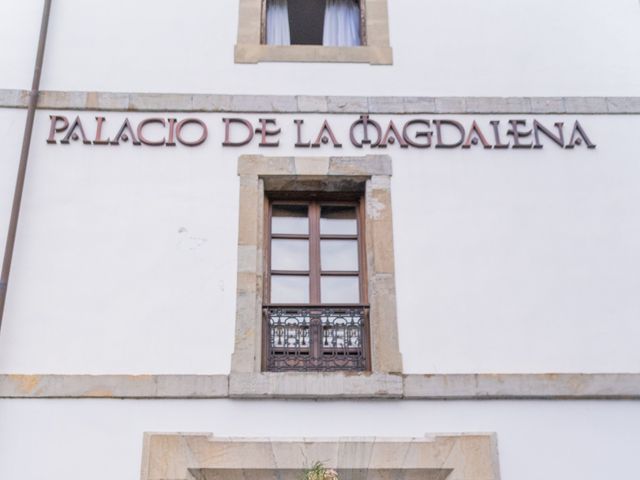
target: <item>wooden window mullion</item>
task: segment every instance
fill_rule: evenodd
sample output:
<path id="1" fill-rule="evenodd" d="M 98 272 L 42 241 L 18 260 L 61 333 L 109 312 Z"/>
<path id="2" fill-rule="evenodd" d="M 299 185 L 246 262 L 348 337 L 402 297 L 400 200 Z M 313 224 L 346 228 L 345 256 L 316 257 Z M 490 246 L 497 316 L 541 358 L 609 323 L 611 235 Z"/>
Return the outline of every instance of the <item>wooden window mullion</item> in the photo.
<path id="1" fill-rule="evenodd" d="M 365 227 L 364 222 L 366 213 L 364 197 L 361 197 L 357 207 L 357 223 L 358 245 L 358 258 L 359 276 L 360 298 L 360 304 L 368 304 L 368 295 L 367 266 L 365 244 Z"/>
<path id="2" fill-rule="evenodd" d="M 309 262 L 310 274 L 310 303 L 317 306 L 321 303 L 320 280 L 320 209 L 317 202 L 309 202 L 309 220 L 310 218 L 309 232 L 310 242 L 309 240 L 310 256 Z M 310 332 L 311 336 L 311 353 L 312 357 L 319 361 L 322 355 L 322 326 L 320 316 L 312 313 L 311 318 Z"/>
<path id="3" fill-rule="evenodd" d="M 310 303 L 317 305 L 321 303 L 320 280 L 320 209 L 319 204 L 312 201 L 309 205 L 310 231 L 310 263 Z"/>
<path id="4" fill-rule="evenodd" d="M 272 237 L 272 217 L 273 203 L 269 200 L 266 211 L 266 226 L 264 236 L 266 244 L 264 250 L 263 259 L 265 263 L 266 270 L 268 274 L 265 283 L 265 297 L 271 303 L 271 255 L 272 245 L 271 247 Z"/>

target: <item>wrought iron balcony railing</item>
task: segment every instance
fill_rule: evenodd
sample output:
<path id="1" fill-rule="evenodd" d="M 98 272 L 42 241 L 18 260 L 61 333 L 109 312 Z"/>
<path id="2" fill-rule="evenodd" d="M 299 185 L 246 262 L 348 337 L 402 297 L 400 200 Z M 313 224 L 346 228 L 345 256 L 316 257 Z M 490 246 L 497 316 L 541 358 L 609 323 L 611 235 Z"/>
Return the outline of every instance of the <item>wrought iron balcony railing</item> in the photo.
<path id="1" fill-rule="evenodd" d="M 363 305 L 351 306 L 333 306 L 329 305 L 315 306 L 267 306 L 263 308 L 264 324 L 264 363 L 266 371 L 363 371 L 369 369 L 368 307 Z"/>

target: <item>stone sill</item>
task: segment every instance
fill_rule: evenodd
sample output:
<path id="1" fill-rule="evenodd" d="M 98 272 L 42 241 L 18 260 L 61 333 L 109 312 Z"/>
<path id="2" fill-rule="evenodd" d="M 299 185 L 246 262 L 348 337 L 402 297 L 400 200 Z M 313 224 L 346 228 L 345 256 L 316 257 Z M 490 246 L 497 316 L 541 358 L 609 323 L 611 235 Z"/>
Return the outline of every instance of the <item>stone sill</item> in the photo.
<path id="1" fill-rule="evenodd" d="M 229 397 L 234 398 L 276 398 L 281 397 L 296 398 L 403 398 L 403 377 L 399 375 L 372 373 L 353 373 L 349 374 L 333 373 L 314 373 L 292 372 L 290 373 L 239 373 L 231 374 L 229 378 Z"/>
<path id="2" fill-rule="evenodd" d="M 330 47 L 311 45 L 276 46 L 270 45 L 238 44 L 235 48 L 235 62 L 255 64 L 261 62 L 299 62 L 364 63 L 375 65 L 389 65 L 393 64 L 392 55 L 392 49 L 388 47 L 363 46 L 355 47 Z"/>
<path id="3" fill-rule="evenodd" d="M 448 400 L 523 400 L 640 400 L 640 373 L 602 374 L 571 373 L 559 374 L 439 374 L 431 375 L 409 374 L 279 373 L 236 373 L 229 375 L 32 375 L 0 374 L 0 398 L 9 399 L 44 398 L 176 399 L 215 399 L 226 398 L 249 399 L 283 398 L 292 399 L 345 399 Z"/>

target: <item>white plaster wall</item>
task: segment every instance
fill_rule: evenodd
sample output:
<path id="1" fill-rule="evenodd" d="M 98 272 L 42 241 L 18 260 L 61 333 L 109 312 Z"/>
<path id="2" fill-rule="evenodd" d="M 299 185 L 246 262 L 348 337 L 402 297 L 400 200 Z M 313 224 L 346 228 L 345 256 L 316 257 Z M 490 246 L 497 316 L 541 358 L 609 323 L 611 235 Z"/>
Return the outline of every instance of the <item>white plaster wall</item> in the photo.
<path id="1" fill-rule="evenodd" d="M 17 172 L 20 156 L 23 135 L 26 115 L 25 110 L 18 110 L 0 109 L 0 143 L 2 151 L 0 157 L 0 251 L 4 252 L 5 245 L 12 204 Z"/>
<path id="2" fill-rule="evenodd" d="M 191 0 L 180 2 L 168 0 L 114 0 L 106 4 L 99 0 L 66 0 L 54 3 L 43 85 L 44 89 L 125 91 L 363 95 L 448 95 L 529 96 L 584 95 L 631 96 L 640 94 L 640 6 L 636 0 L 495 0 L 484 2 L 465 0 L 389 0 L 391 42 L 394 52 L 394 67 L 373 67 L 368 65 L 286 64 L 237 65 L 232 62 L 237 32 L 238 2 L 231 0 Z M 17 21 L 12 28 L 19 29 L 23 26 Z M 9 0 L 13 5 L 23 1 Z"/>
<path id="3" fill-rule="evenodd" d="M 0 478 L 34 480 L 43 478 L 79 480 L 90 476 L 92 480 L 135 480 L 139 478 L 143 432 L 212 432 L 219 436 L 326 436 L 422 436 L 427 433 L 446 432 L 497 432 L 502 480 L 563 480 L 569 478 L 585 480 L 600 480 L 604 478 L 636 478 L 637 452 L 640 447 L 637 432 L 640 427 L 640 402 L 407 402 L 371 402 L 226 401 L 6 400 L 0 403 Z"/>
<path id="4" fill-rule="evenodd" d="M 5 0 L 0 3 L 0 66 L 0 89 L 30 89 L 31 85 L 42 14 L 43 2 L 39 0 Z"/>
<path id="5" fill-rule="evenodd" d="M 338 150 L 325 146 L 311 153 L 321 155 L 359 155 L 385 152 L 393 157 L 394 176 L 392 180 L 400 342 L 406 372 L 638 372 L 640 319 L 640 190 L 640 148 L 635 138 L 640 125 L 639 116 L 584 116 L 580 118 L 598 149 L 563 150 L 548 142 L 544 150 L 400 150 L 397 145 L 383 151 L 350 148 L 347 132 L 356 115 L 329 116 L 343 148 Z M 31 161 L 0 348 L 0 371 L 22 373 L 228 373 L 234 332 L 238 202 L 237 159 L 240 154 L 257 153 L 256 143 L 241 149 L 222 149 L 222 115 L 201 115 L 212 131 L 207 144 L 194 149 L 120 146 L 47 145 L 48 111 L 37 117 Z M 295 129 L 290 115 L 276 116 L 282 129 L 281 147 L 261 152 L 270 155 L 306 155 L 310 152 L 293 149 Z M 308 115 L 305 134 L 314 137 L 324 117 Z M 117 129 L 125 114 L 108 114 L 107 132 Z M 577 117 L 549 116 L 543 122 L 572 121 Z M 81 113 L 89 133 L 93 114 Z M 128 114 L 135 122 L 145 114 Z M 472 118 L 457 117 L 468 126 Z M 490 119 L 478 116 L 481 126 Z"/>
<path id="6" fill-rule="evenodd" d="M 596 150 L 569 151 L 546 147 L 544 152 L 507 150 L 478 151 L 435 151 L 407 156 L 394 155 L 394 223 L 401 344 L 406 372 L 592 372 L 639 371 L 640 357 L 636 340 L 640 335 L 640 193 L 640 148 L 632 132 L 638 126 L 638 117 L 585 117 L 581 120 L 598 146 Z"/>
<path id="7" fill-rule="evenodd" d="M 128 145 L 117 147 L 50 146 L 45 143 L 49 129 L 47 112 L 40 112 L 36 120 L 29 178 L 25 187 L 22 220 L 18 234 L 12 276 L 0 345 L 0 364 L 4 370 L 38 372 L 171 372 L 176 373 L 227 372 L 233 343 L 238 204 L 236 162 L 222 159 L 215 149 L 170 148 L 130 150 Z"/>

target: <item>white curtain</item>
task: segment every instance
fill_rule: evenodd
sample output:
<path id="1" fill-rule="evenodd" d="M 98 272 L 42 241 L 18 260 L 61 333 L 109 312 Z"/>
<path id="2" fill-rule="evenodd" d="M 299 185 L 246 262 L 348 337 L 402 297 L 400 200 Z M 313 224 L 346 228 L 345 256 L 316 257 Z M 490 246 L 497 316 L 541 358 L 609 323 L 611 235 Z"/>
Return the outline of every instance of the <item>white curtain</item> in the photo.
<path id="1" fill-rule="evenodd" d="M 288 11 L 287 0 L 269 0 L 267 3 L 266 34 L 266 43 L 269 45 L 290 45 L 290 35 Z"/>
<path id="2" fill-rule="evenodd" d="M 327 0 L 325 13 L 323 45 L 328 46 L 357 46 L 361 45 L 360 30 L 360 11 L 359 7 L 354 0 Z"/>

